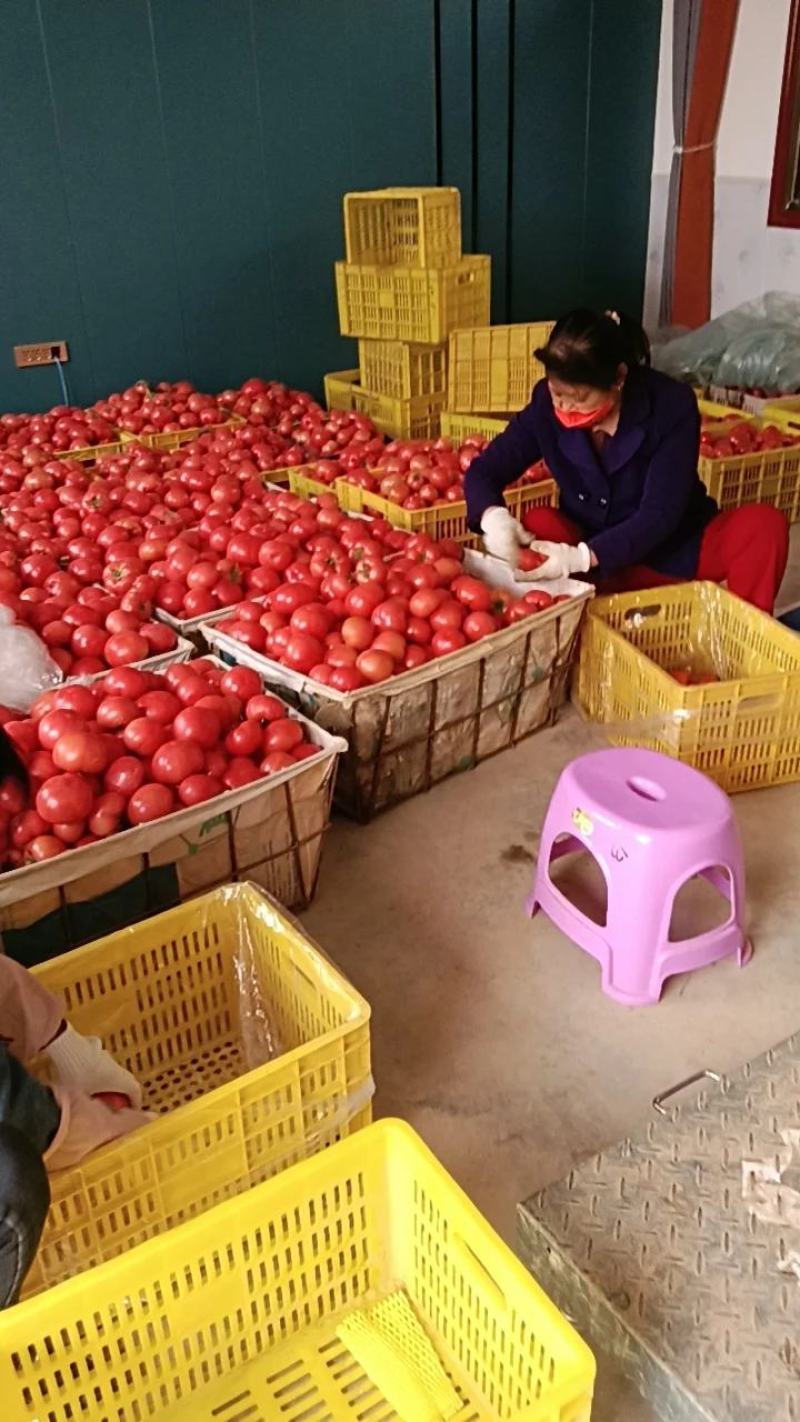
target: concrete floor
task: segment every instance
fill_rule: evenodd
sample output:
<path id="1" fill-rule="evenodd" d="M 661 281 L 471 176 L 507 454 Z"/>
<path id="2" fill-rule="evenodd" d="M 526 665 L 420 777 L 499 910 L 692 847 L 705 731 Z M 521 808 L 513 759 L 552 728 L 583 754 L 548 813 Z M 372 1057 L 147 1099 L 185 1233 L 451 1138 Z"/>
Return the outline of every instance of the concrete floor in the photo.
<path id="1" fill-rule="evenodd" d="M 498 1230 L 513 1244 L 516 1202 L 564 1173 L 581 1157 L 622 1138 L 650 1112 L 652 1096 L 701 1067 L 729 1070 L 797 1029 L 800 971 L 795 925 L 800 902 L 794 836 L 800 827 L 800 785 L 740 795 L 734 803 L 745 843 L 754 959 L 743 971 L 730 961 L 671 982 L 657 1008 L 627 1010 L 601 995 L 595 961 L 571 945 L 542 915 L 528 921 L 521 906 L 531 881 L 542 817 L 561 767 L 603 739 L 570 707 L 554 728 L 384 815 L 367 828 L 336 820 L 327 840 L 318 898 L 303 920 L 371 1003 L 377 1115 L 400 1115 L 411 1122 Z M 592 1422 L 651 1422 L 652 1413 L 625 1385 L 602 1369 Z M 792 594 L 800 598 L 800 557 L 794 557 Z"/>

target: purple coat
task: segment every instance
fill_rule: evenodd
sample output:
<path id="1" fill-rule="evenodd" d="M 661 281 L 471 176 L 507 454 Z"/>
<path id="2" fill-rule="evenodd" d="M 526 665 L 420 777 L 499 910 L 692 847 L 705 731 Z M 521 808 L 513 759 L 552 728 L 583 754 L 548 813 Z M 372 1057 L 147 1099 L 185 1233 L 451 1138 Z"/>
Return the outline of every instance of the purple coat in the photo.
<path id="1" fill-rule="evenodd" d="M 564 428 L 556 418 L 546 380 L 537 383 L 530 402 L 472 464 L 465 479 L 469 527 L 479 533 L 481 516 L 488 507 L 502 503 L 502 491 L 530 465 L 543 458 L 560 489 L 560 510 L 579 526 L 590 549 L 595 553 L 601 577 L 640 562 L 675 578 L 692 578 L 696 573 L 702 532 L 718 510 L 697 474 L 700 426 L 697 403 L 692 388 L 644 366 L 630 372 L 624 385 L 618 429 L 599 454 L 586 430 Z"/>

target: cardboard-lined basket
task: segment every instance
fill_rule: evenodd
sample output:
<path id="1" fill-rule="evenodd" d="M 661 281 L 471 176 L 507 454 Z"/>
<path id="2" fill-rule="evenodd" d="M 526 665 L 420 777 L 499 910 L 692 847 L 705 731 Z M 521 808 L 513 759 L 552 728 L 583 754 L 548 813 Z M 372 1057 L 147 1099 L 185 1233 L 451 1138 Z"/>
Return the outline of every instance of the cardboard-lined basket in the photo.
<path id="1" fill-rule="evenodd" d="M 575 657 L 584 609 L 594 590 L 587 584 L 566 580 L 545 585 L 548 591 L 569 593 L 569 599 L 469 646 L 374 686 L 346 694 L 324 687 L 256 653 L 213 626 L 206 628 L 206 641 L 223 660 L 254 667 L 278 693 L 292 698 L 317 724 L 348 739 L 350 746 L 342 758 L 337 786 L 337 803 L 348 814 L 365 822 L 389 806 L 425 790 L 451 774 L 469 768 L 553 722 L 564 699 L 569 672 Z M 464 568 L 499 586 L 511 580 L 498 560 L 467 551 Z M 518 596 L 533 584 L 516 585 Z"/>
<path id="2" fill-rule="evenodd" d="M 177 810 L 161 819 L 111 835 L 98 843 L 70 850 L 53 859 L 0 874 L 0 932 L 5 950 L 26 963 L 37 961 L 216 886 L 243 878 L 257 883 L 289 908 L 307 905 L 315 893 L 324 834 L 327 829 L 338 757 L 347 749 L 345 742 L 293 709 L 290 713 L 302 719 L 308 740 L 319 747 L 319 755 L 193 807 Z"/>

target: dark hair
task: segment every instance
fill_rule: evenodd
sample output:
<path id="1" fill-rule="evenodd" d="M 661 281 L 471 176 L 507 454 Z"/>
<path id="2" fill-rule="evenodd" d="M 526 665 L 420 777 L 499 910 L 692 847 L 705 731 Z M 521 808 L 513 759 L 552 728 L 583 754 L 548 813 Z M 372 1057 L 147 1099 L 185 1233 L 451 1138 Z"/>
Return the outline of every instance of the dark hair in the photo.
<path id="1" fill-rule="evenodd" d="M 585 385 L 599 389 L 609 389 L 614 384 L 620 364 L 630 367 L 650 364 L 650 346 L 647 336 L 638 322 L 618 312 L 599 313 L 587 308 L 578 308 L 568 313 L 556 322 L 546 345 L 535 352 L 547 373 L 569 384 Z"/>

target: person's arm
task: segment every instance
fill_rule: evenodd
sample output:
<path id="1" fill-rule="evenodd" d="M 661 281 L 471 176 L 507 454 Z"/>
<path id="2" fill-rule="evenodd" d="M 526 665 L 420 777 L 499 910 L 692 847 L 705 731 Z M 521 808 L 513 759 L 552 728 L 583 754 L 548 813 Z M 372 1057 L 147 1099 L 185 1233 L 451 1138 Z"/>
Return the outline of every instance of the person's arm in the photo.
<path id="1" fill-rule="evenodd" d="M 533 401 L 511 420 L 505 431 L 498 435 L 478 458 L 474 460 L 466 474 L 464 482 L 468 525 L 473 532 L 481 532 L 481 521 L 488 508 L 504 507 L 503 490 L 542 456 L 536 430 L 536 392 Z"/>
<path id="2" fill-rule="evenodd" d="M 686 414 L 669 429 L 652 458 L 646 477 L 641 501 L 635 512 L 623 522 L 600 532 L 586 541 L 602 576 L 637 563 L 647 562 L 648 558 L 679 526 L 687 510 L 696 481 L 700 431 L 700 419 L 696 403 L 693 398 Z"/>

